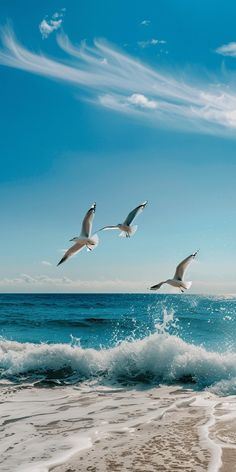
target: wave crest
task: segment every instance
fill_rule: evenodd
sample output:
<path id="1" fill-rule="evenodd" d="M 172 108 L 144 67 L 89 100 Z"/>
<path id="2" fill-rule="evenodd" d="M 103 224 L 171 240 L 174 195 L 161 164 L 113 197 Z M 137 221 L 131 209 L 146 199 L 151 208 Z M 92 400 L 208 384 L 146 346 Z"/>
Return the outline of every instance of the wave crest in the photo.
<path id="1" fill-rule="evenodd" d="M 73 382 L 102 376 L 113 380 L 132 381 L 136 380 L 151 381 L 155 383 L 193 383 L 197 389 L 209 388 L 216 393 L 229 394 L 236 393 L 236 353 L 227 353 L 221 354 L 207 351 L 203 348 L 185 342 L 179 337 L 162 333 L 155 333 L 143 339 L 130 342 L 124 341 L 114 348 L 97 350 L 90 348 L 84 349 L 78 345 L 58 344 L 41 344 L 21 343 L 4 340 L 0 340 L 0 366 L 2 378 L 15 379 L 30 378 L 40 376 L 47 378 L 61 379 L 73 376 Z"/>

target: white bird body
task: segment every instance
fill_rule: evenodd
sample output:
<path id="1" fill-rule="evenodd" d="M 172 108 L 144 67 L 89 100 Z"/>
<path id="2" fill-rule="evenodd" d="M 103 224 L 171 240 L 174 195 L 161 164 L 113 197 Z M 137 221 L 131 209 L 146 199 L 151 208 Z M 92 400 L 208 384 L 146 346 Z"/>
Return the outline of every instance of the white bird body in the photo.
<path id="1" fill-rule="evenodd" d="M 169 279 L 165 281 L 165 283 L 177 288 L 189 289 L 191 287 L 192 283 L 191 281 L 186 282 L 174 279 Z"/>
<path id="2" fill-rule="evenodd" d="M 137 230 L 138 226 L 137 225 L 133 225 L 133 226 L 123 224 L 119 224 L 118 227 L 121 231 L 120 235 L 118 236 L 123 237 L 130 237 L 134 235 Z"/>
<path id="3" fill-rule="evenodd" d="M 196 252 L 192 254 L 186 258 L 177 266 L 175 274 L 173 278 L 172 279 L 168 279 L 157 284 L 151 287 L 150 290 L 158 290 L 162 285 L 167 284 L 180 289 L 181 292 L 183 292 L 191 287 L 192 283 L 191 281 L 183 281 L 184 275 L 189 265 L 195 258 L 198 252 L 197 250 Z"/>
<path id="4" fill-rule="evenodd" d="M 106 230 L 121 230 L 120 237 L 130 237 L 134 235 L 137 230 L 137 226 L 131 224 L 138 215 L 140 213 L 143 211 L 147 204 L 147 200 L 145 202 L 134 209 L 130 212 L 124 222 L 116 225 L 110 226 L 106 226 L 100 229 L 99 231 Z"/>
<path id="5" fill-rule="evenodd" d="M 94 203 L 88 211 L 85 216 L 82 225 L 81 232 L 79 237 L 73 237 L 70 241 L 76 242 L 66 252 L 62 258 L 57 265 L 59 265 L 66 261 L 70 257 L 76 254 L 86 247 L 90 251 L 94 250 L 97 245 L 98 245 L 99 241 L 97 234 L 91 235 L 92 229 L 92 225 L 96 209 L 96 203 Z"/>

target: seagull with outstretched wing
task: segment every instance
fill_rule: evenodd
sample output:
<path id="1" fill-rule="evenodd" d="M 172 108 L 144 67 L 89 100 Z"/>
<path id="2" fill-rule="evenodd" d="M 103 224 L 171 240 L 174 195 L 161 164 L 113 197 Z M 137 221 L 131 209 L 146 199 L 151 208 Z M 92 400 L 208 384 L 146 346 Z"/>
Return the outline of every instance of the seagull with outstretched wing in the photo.
<path id="1" fill-rule="evenodd" d="M 92 225 L 96 209 L 96 202 L 90 208 L 86 214 L 83 220 L 82 225 L 80 236 L 72 238 L 70 241 L 76 242 L 66 252 L 62 258 L 57 265 L 58 266 L 64 262 L 70 257 L 81 251 L 85 246 L 91 252 L 98 244 L 99 240 L 97 234 L 91 236 L 92 230 Z"/>
<path id="2" fill-rule="evenodd" d="M 177 267 L 173 278 L 161 282 L 151 287 L 150 290 L 156 290 L 160 289 L 163 284 L 168 284 L 174 287 L 175 287 L 179 288 L 181 292 L 183 292 L 191 287 L 192 283 L 193 282 L 186 282 L 182 279 L 184 279 L 184 275 L 187 269 L 190 264 L 195 258 L 199 250 L 189 256 L 179 263 Z"/>
<path id="3" fill-rule="evenodd" d="M 121 231 L 120 236 L 123 237 L 130 237 L 134 235 L 137 229 L 137 226 L 133 225 L 132 224 L 132 223 L 137 216 L 143 211 L 146 206 L 148 202 L 146 200 L 145 202 L 141 204 L 131 211 L 128 215 L 124 222 L 113 226 L 106 226 L 100 229 L 99 231 L 106 230 L 119 230 Z"/>

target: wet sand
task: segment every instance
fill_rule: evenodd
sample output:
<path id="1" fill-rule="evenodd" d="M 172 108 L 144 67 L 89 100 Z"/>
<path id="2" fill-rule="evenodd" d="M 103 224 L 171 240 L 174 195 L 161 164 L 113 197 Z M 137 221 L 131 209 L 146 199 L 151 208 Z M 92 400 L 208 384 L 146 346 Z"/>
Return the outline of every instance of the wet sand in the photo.
<path id="1" fill-rule="evenodd" d="M 114 432 L 101 439 L 96 440 L 91 448 L 73 457 L 70 462 L 60 467 L 52 468 L 57 472 L 72 472 L 78 471 L 85 472 L 119 472 L 123 471 L 142 472 L 167 471 L 172 472 L 181 470 L 186 472 L 195 471 L 206 471 L 211 458 L 209 451 L 206 446 L 199 444 L 198 428 L 205 422 L 205 415 L 201 408 L 192 408 L 191 412 L 186 408 L 181 408 L 176 411 L 168 411 L 164 416 L 145 425 L 139 425 L 134 431 Z"/>
<path id="2" fill-rule="evenodd" d="M 195 393 L 189 391 L 165 389 L 154 389 L 147 394 L 147 401 L 152 398 L 165 397 L 166 401 L 173 395 L 175 402 L 168 406 L 163 412 L 144 424 L 137 424 L 133 430 L 114 431 L 100 438 L 94 440 L 92 447 L 74 456 L 70 461 L 59 467 L 50 469 L 57 472 L 168 472 L 182 471 L 187 472 L 236 472 L 236 397 L 220 398 L 204 393 Z"/>
<path id="3" fill-rule="evenodd" d="M 69 386 L 52 389 L 41 388 L 7 388 L 1 397 L 0 406 L 1 423 L 0 434 L 0 472 L 126 472 L 173 472 L 177 471 L 190 472 L 236 472 L 236 397 L 218 397 L 212 393 L 191 391 L 176 387 L 143 388 L 143 386 L 132 388 L 101 385 L 91 382 L 86 382 L 78 387 Z"/>

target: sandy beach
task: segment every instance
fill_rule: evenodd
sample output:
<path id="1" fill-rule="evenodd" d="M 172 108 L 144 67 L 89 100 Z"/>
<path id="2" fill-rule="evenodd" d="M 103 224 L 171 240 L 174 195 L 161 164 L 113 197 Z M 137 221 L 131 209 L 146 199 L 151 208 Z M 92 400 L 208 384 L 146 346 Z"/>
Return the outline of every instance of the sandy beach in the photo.
<path id="1" fill-rule="evenodd" d="M 153 410 L 153 418 L 144 423 L 137 420 L 137 424 L 130 430 L 122 429 L 121 423 L 119 423 L 120 430 L 114 430 L 100 439 L 95 440 L 91 448 L 75 456 L 67 463 L 62 466 L 52 469 L 58 472 L 87 471 L 93 472 L 114 471 L 132 471 L 136 472 L 147 471 L 173 471 L 177 470 L 192 471 L 206 471 L 211 461 L 211 454 L 208 448 L 208 441 L 200 440 L 199 431 L 206 420 L 204 408 L 190 405 L 194 400 L 192 396 L 187 393 L 186 397 L 183 393 L 173 393 L 176 403 L 169 406 L 167 398 L 164 411 L 155 418 L 155 414 Z M 155 390 L 147 394 L 147 400 L 154 404 L 159 392 Z"/>
<path id="2" fill-rule="evenodd" d="M 211 395 L 195 394 L 187 391 L 162 388 L 145 392 L 145 399 L 149 404 L 148 410 L 154 412 L 155 402 L 161 401 L 163 410 L 156 417 L 155 413 L 145 423 L 137 421 L 133 427 L 128 429 L 117 419 L 115 413 L 113 419 L 114 423 L 113 428 L 108 434 L 104 434 L 101 438 L 94 439 L 92 446 L 88 449 L 75 455 L 66 464 L 50 469 L 59 472 L 105 472 L 115 472 L 130 471 L 134 472 L 149 471 L 172 471 L 201 472 L 205 471 L 216 472 L 236 472 L 236 423 L 235 419 L 236 411 L 236 399 L 232 397 L 229 402 L 223 399 L 219 401 Z M 135 416 L 135 410 L 131 414 L 127 412 L 128 417 Z M 114 428 L 114 424 L 119 424 L 119 429 Z"/>
<path id="3" fill-rule="evenodd" d="M 1 471 L 47 472 L 52 470 L 56 472 L 111 472 L 128 471 L 139 472 L 143 471 L 228 472 L 235 472 L 236 448 L 236 397 L 218 397 L 211 393 L 193 391 L 176 387 L 133 388 L 98 385 L 89 382 L 77 387 L 70 387 L 50 389 L 28 388 L 14 389 L 6 388 L 3 401 L 0 405 L 1 415 Z"/>

